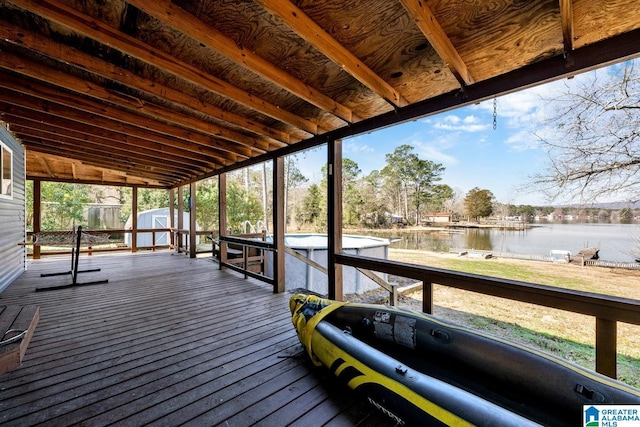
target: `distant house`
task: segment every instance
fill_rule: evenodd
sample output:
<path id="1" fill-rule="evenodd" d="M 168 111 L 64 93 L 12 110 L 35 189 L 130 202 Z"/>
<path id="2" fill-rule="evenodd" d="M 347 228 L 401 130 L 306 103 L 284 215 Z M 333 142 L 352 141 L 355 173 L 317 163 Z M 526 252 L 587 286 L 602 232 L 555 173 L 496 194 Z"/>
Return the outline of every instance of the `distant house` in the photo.
<path id="1" fill-rule="evenodd" d="M 423 219 L 423 223 L 447 223 L 452 222 L 452 214 L 448 212 L 435 212 L 437 213 L 432 213 L 427 216 L 427 217 Z"/>

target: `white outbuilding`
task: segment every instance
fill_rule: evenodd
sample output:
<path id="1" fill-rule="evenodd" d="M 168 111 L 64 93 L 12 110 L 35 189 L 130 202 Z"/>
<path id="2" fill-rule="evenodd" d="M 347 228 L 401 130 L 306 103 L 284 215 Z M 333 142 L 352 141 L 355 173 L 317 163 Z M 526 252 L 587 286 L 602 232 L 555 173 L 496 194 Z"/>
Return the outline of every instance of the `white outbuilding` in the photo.
<path id="1" fill-rule="evenodd" d="M 137 219 L 137 229 L 144 229 L 169 228 L 170 224 L 169 217 L 169 207 L 138 212 Z M 137 238 L 137 247 L 152 246 L 153 242 L 152 237 L 152 233 L 138 233 Z M 155 238 L 155 245 L 169 245 L 170 241 L 170 234 L 167 232 L 157 232 Z M 183 230 L 189 230 L 189 212 L 183 212 Z M 129 231 L 132 227 L 132 217 L 130 215 L 125 224 L 125 229 Z M 131 233 L 125 233 L 125 244 L 131 247 Z M 178 222 L 178 212 L 174 211 L 174 223 L 177 228 Z M 196 223 L 196 230 L 199 229 Z"/>

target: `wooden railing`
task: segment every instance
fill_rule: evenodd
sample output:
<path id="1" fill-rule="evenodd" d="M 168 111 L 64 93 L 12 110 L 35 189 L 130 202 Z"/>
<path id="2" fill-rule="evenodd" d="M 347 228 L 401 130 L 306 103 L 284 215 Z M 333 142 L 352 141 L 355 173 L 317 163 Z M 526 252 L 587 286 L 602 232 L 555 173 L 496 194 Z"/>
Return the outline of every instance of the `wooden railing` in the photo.
<path id="1" fill-rule="evenodd" d="M 383 279 L 372 271 L 360 267 L 356 267 L 356 270 L 374 282 L 381 287 L 389 292 L 389 305 L 396 306 L 398 302 L 398 290 L 397 284 L 388 283 Z M 311 267 L 314 268 L 324 274 L 328 274 L 328 269 L 291 248 L 285 246 L 285 252 Z"/>
<path id="2" fill-rule="evenodd" d="M 85 246 L 80 249 L 80 253 L 85 253 L 90 255 L 94 253 L 122 251 L 131 251 L 132 247 L 123 243 L 115 247 L 98 247 L 114 244 L 119 244 L 117 241 L 110 243 L 100 243 Z M 166 228 L 155 228 L 151 229 L 138 229 L 137 233 L 152 233 L 152 245 L 136 245 L 136 250 L 147 250 L 166 249 L 171 247 L 171 243 L 160 245 L 156 244 L 156 235 L 159 233 L 170 233 L 172 229 Z M 134 233 L 131 229 L 108 229 L 92 230 L 86 229 L 84 234 L 99 235 L 122 235 Z M 39 256 L 67 255 L 71 253 L 71 245 L 69 249 L 49 251 L 41 251 Z M 40 237 L 49 235 L 54 236 L 58 235 L 60 231 L 41 231 L 37 233 Z M 28 230 L 27 236 L 30 241 L 33 241 L 34 232 Z M 53 247 L 65 245 L 56 245 L 55 242 L 50 242 L 45 245 Z"/>
<path id="3" fill-rule="evenodd" d="M 266 241 L 266 233 L 249 233 L 251 234 L 231 235 L 220 236 L 218 240 L 219 245 L 224 245 L 226 250 L 226 259 L 219 258 L 221 265 L 236 271 L 243 273 L 245 277 L 249 276 L 273 285 L 275 279 L 266 275 L 266 251 L 276 252 L 276 249 L 273 243 Z"/>
<path id="4" fill-rule="evenodd" d="M 640 300 L 635 300 L 586 292 L 577 291 L 505 279 L 501 279 L 422 266 L 375 258 L 336 253 L 336 263 L 415 279 L 423 282 L 423 312 L 433 313 L 433 283 L 502 298 L 593 316 L 595 320 L 596 350 L 596 371 L 613 378 L 617 376 L 616 358 L 617 352 L 617 321 L 640 326 Z"/>

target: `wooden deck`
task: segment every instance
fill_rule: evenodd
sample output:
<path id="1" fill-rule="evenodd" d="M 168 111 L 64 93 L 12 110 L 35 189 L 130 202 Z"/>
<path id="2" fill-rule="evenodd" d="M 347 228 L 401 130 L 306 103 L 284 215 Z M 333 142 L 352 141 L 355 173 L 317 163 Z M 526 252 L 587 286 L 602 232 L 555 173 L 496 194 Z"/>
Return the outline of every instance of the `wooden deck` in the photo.
<path id="1" fill-rule="evenodd" d="M 40 305 L 40 320 L 22 365 L 15 370 L 0 376 L 0 424 L 21 426 L 40 424 L 60 426 L 147 425 L 165 426 L 184 425 L 200 426 L 225 425 L 233 426 L 336 425 L 392 425 L 387 419 L 334 380 L 323 370 L 315 369 L 305 358 L 290 321 L 288 294 L 273 294 L 270 286 L 229 271 L 222 271 L 209 259 L 190 259 L 185 256 L 166 251 L 154 253 L 105 255 L 80 258 L 81 268 L 101 268 L 100 272 L 80 274 L 79 282 L 108 279 L 108 283 L 39 292 L 35 288 L 62 285 L 71 280 L 70 276 L 40 277 L 40 274 L 68 270 L 69 259 L 47 259 L 30 262 L 29 270 L 0 295 L 0 304 Z"/>

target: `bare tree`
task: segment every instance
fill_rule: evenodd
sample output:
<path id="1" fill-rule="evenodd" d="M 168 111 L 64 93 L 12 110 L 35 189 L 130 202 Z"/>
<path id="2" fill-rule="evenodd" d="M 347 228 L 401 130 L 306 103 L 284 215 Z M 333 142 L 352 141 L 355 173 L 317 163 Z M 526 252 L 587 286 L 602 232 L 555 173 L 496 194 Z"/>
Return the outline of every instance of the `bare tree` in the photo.
<path id="1" fill-rule="evenodd" d="M 611 69 L 594 73 L 575 88 L 568 86 L 563 94 L 549 101 L 555 110 L 553 116 L 545 123 L 547 131 L 538 135 L 550 158 L 550 167 L 533 177 L 534 188 L 548 196 L 552 200 L 561 195 L 582 202 L 594 201 L 602 197 L 634 200 L 640 192 L 640 124 L 640 62 L 629 61 Z"/>

